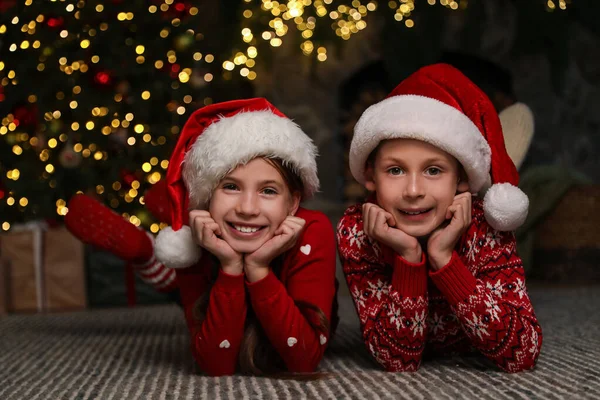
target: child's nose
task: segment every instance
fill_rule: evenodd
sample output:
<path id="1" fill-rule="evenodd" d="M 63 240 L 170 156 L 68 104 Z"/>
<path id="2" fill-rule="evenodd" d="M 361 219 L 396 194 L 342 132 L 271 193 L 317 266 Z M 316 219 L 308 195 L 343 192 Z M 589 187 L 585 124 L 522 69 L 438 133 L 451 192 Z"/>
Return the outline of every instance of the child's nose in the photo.
<path id="1" fill-rule="evenodd" d="M 411 198 L 424 196 L 424 187 L 423 183 L 422 178 L 419 173 L 410 175 L 406 186 L 404 195 Z"/>
<path id="2" fill-rule="evenodd" d="M 258 196 L 252 193 L 244 193 L 240 198 L 238 204 L 237 202 L 236 211 L 237 213 L 242 215 L 251 216 L 259 214 L 258 201 Z"/>

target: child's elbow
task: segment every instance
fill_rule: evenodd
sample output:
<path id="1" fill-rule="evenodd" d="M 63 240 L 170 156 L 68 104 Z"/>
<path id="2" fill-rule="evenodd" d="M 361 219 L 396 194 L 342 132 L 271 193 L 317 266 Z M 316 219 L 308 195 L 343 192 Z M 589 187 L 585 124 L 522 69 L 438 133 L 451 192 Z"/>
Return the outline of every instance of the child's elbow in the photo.
<path id="1" fill-rule="evenodd" d="M 322 359 L 323 355 L 323 351 L 318 351 L 313 354 L 309 356 L 308 354 L 304 357 L 297 359 L 291 360 L 287 364 L 287 368 L 289 372 L 294 373 L 311 373 L 316 371 Z"/>
<path id="2" fill-rule="evenodd" d="M 207 371 L 206 374 L 207 376 L 212 377 L 229 376 L 234 375 L 235 371 L 221 370 L 210 370 L 212 371 Z"/>
<path id="3" fill-rule="evenodd" d="M 380 363 L 382 362 L 378 363 L 383 367 L 386 372 L 417 372 L 420 366 L 420 363 L 404 363 L 396 362 L 398 363 L 390 362 Z"/>
<path id="4" fill-rule="evenodd" d="M 535 366 L 535 359 L 532 363 L 527 362 L 522 364 L 509 365 L 511 366 L 505 367 L 501 367 L 504 371 L 511 374 L 518 373 L 530 370 L 534 368 Z"/>
<path id="5" fill-rule="evenodd" d="M 205 375 L 213 377 L 234 375 L 236 372 L 236 364 L 230 360 L 218 360 L 213 357 L 203 356 L 198 352 L 194 352 L 194 358 L 199 368 Z"/>
<path id="6" fill-rule="evenodd" d="M 293 373 L 303 373 L 301 374 L 307 373 L 311 373 L 315 372 L 318 366 L 318 363 L 297 363 L 299 364 L 295 364 L 288 366 L 288 372 Z"/>
<path id="7" fill-rule="evenodd" d="M 535 368 L 540 354 L 540 346 L 539 346 L 531 350 L 525 350 L 526 354 L 524 354 L 516 359 L 519 361 L 508 362 L 505 366 L 501 366 L 502 369 L 509 373 L 517 373 L 527 371 Z"/>

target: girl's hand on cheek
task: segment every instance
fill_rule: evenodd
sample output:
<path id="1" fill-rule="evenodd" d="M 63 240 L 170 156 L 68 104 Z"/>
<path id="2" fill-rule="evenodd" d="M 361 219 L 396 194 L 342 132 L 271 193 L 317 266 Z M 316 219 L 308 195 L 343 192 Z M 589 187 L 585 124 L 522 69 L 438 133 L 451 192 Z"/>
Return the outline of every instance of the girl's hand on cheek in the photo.
<path id="1" fill-rule="evenodd" d="M 363 206 L 363 228 L 366 235 L 386 245 L 391 248 L 398 254 L 407 261 L 413 263 L 419 263 L 422 258 L 422 249 L 416 238 L 409 235 L 395 227 L 396 223 L 393 215 L 373 203 L 365 203 Z"/>
<path id="2" fill-rule="evenodd" d="M 209 212 L 204 210 L 194 210 L 189 213 L 189 225 L 191 229 L 193 237 L 197 244 L 210 252 L 218 258 L 221 264 L 223 271 L 232 275 L 240 275 L 243 271 L 243 261 L 242 254 L 234 251 L 228 243 L 219 237 L 222 233 L 220 227 L 212 218 Z"/>
<path id="3" fill-rule="evenodd" d="M 297 240 L 305 225 L 305 220 L 294 216 L 288 216 L 282 223 L 274 233 L 274 236 L 266 242 L 259 248 L 252 253 L 244 255 L 244 269 L 247 279 L 251 282 L 255 282 L 265 277 L 269 271 L 269 266 L 273 259 L 284 252 L 290 249 L 296 244 Z"/>
<path id="4" fill-rule="evenodd" d="M 455 246 L 460 238 L 471 224 L 471 194 L 467 192 L 455 196 L 453 202 L 448 208 L 446 215 L 446 219 L 450 221 L 444 224 L 435 231 L 428 240 L 427 253 L 433 269 L 438 270 L 449 263 Z"/>

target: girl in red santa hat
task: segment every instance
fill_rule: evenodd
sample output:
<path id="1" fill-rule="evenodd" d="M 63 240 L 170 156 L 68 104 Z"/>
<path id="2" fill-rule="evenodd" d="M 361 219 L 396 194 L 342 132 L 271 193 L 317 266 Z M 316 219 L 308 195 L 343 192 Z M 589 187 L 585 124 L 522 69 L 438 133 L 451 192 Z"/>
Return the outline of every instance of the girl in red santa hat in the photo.
<path id="1" fill-rule="evenodd" d="M 271 374 L 285 371 L 295 373 L 314 371 L 320 362 L 336 323 L 335 238 L 333 228 L 325 214 L 300 207 L 301 200 L 309 198 L 317 191 L 316 148 L 308 136 L 294 123 L 264 99 L 248 99 L 215 104 L 197 110 L 185 124 L 170 160 L 166 181 L 168 207 L 154 207 L 155 215 L 168 211 L 171 226 L 162 230 L 155 239 L 140 230 L 89 198 L 81 195 L 70 201 L 67 224 L 78 237 L 121 256 L 134 263 L 141 275 L 156 278 L 156 289 L 174 292 L 180 296 L 191 338 L 191 350 L 200 368 L 209 375 L 229 375 L 238 372 L 253 374 Z M 104 236 L 92 232 L 98 227 Z"/>
<path id="2" fill-rule="evenodd" d="M 348 208 L 337 227 L 338 245 L 344 273 L 360 319 L 363 340 L 372 355 L 387 371 L 416 371 L 425 357 L 462 352 L 478 351 L 505 371 L 516 372 L 532 368 L 540 353 L 542 333 L 527 293 L 522 263 L 517 253 L 513 231 L 526 219 L 529 199 L 517 188 L 518 174 L 506 151 L 499 119 L 489 98 L 460 72 L 446 63 L 423 67 L 398 85 L 387 98 L 366 110 L 355 127 L 349 158 L 352 175 L 372 193 L 367 202 Z"/>

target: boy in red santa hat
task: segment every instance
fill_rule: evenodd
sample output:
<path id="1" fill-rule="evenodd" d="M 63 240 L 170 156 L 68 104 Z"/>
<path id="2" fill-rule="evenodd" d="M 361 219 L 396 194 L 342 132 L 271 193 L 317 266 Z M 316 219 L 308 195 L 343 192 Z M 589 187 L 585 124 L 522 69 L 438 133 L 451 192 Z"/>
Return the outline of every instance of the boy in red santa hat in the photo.
<path id="1" fill-rule="evenodd" d="M 158 213 L 168 211 L 171 226 L 162 230 L 154 240 L 132 225 L 109 216 L 106 208 L 82 196 L 72 200 L 67 218 L 68 227 L 87 242 L 102 246 L 115 254 L 117 249 L 143 272 L 148 264 L 174 278 L 165 282 L 164 287 L 179 293 L 190 333 L 192 353 L 201 369 L 209 375 L 228 375 L 238 372 L 258 374 L 283 372 L 302 373 L 314 371 L 320 362 L 336 323 L 335 238 L 333 228 L 325 214 L 300 207 L 300 201 L 311 197 L 318 189 L 316 158 L 317 149 L 305 133 L 265 99 L 248 99 L 215 104 L 196 110 L 185 124 L 169 162 L 166 180 L 168 206 Z M 109 219 L 112 228 L 104 230 L 103 216 Z M 110 242 L 98 237 L 96 230 L 111 237 Z"/>
<path id="2" fill-rule="evenodd" d="M 398 85 L 387 98 L 366 110 L 355 127 L 349 158 L 352 174 L 373 194 L 366 203 L 349 207 L 337 227 L 338 248 L 347 282 L 360 318 L 363 339 L 372 356 L 388 371 L 416 371 L 425 356 L 477 350 L 505 371 L 516 372 L 532 368 L 540 353 L 542 334 L 527 293 L 522 263 L 517 253 L 513 231 L 526 219 L 529 199 L 517 188 L 518 173 L 506 150 L 498 115 L 488 97 L 459 71 L 447 64 L 436 64 L 422 68 Z"/>

